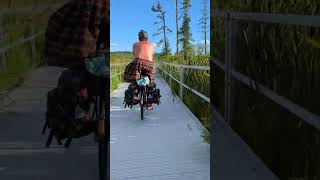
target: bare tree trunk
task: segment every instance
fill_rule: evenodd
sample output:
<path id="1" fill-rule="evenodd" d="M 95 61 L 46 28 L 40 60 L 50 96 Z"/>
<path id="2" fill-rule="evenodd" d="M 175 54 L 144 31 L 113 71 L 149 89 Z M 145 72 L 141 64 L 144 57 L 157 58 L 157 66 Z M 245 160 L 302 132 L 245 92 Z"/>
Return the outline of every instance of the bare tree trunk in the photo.
<path id="1" fill-rule="evenodd" d="M 176 51 L 177 55 L 179 51 L 179 46 L 178 48 L 179 42 L 179 32 L 178 27 L 179 29 L 178 24 L 178 0 L 176 0 Z"/>
<path id="2" fill-rule="evenodd" d="M 165 49 L 165 53 L 168 54 L 167 40 L 166 35 L 166 26 L 165 17 L 163 14 L 163 24 L 164 30 L 163 28 L 164 33 L 164 37 Z"/>
<path id="3" fill-rule="evenodd" d="M 205 20 L 204 24 L 205 26 L 204 37 L 204 41 L 205 47 L 204 49 L 205 53 L 206 56 L 207 52 L 207 3 L 205 0 L 205 9 L 204 7 L 205 11 Z"/>

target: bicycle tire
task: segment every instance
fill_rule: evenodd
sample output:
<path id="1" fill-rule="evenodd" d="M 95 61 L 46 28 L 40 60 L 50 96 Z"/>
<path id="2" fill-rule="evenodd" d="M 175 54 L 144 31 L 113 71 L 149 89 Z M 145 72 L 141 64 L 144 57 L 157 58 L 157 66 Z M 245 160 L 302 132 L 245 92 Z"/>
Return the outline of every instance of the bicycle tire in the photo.
<path id="1" fill-rule="evenodd" d="M 142 91 L 141 93 L 141 97 L 139 98 L 141 98 L 140 102 L 141 116 L 141 120 L 144 120 L 144 92 Z"/>

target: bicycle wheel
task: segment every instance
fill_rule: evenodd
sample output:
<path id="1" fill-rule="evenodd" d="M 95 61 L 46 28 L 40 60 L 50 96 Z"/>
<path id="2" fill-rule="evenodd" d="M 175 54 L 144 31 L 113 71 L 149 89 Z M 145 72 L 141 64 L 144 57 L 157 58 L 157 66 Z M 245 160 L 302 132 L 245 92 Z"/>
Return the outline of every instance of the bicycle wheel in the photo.
<path id="1" fill-rule="evenodd" d="M 143 120 L 144 104 L 143 106 L 143 97 L 142 99 L 143 95 L 141 98 L 140 106 L 140 110 L 141 114 L 140 112 L 141 116 L 141 120 Z"/>
<path id="2" fill-rule="evenodd" d="M 141 94 L 140 98 L 141 98 L 140 102 L 141 114 L 141 120 L 145 119 L 144 118 L 144 93 L 142 90 Z"/>

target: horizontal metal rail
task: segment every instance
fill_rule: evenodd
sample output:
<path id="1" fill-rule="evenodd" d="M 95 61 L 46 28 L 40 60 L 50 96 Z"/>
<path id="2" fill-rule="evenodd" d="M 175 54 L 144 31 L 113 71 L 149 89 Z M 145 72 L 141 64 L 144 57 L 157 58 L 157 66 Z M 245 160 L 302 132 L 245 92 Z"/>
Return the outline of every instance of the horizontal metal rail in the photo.
<path id="1" fill-rule="evenodd" d="M 111 78 L 117 77 L 118 76 L 124 73 L 125 72 L 121 72 L 113 75 L 111 75 Z"/>
<path id="2" fill-rule="evenodd" d="M 117 63 L 115 64 L 110 64 L 110 67 L 118 67 L 125 66 L 128 64 L 126 63 Z M 113 75 L 112 74 L 110 78 L 113 78 L 118 76 L 124 73 L 124 71 Z"/>
<path id="3" fill-rule="evenodd" d="M 209 104 L 210 102 L 210 98 L 209 98 L 201 93 L 192 88 L 181 82 L 177 79 L 174 77 L 169 73 L 163 69 L 158 66 L 156 67 L 159 68 L 161 70 L 171 78 L 179 84 L 183 86 L 185 88 L 189 90 L 200 97 L 201 98 L 208 102 Z"/>
<path id="4" fill-rule="evenodd" d="M 35 7 L 17 8 L 11 8 L 1 9 L 0 12 L 0 17 L 4 15 L 11 15 L 27 13 L 33 13 L 46 12 L 50 12 L 50 10 L 57 8 L 63 5 L 61 2 L 60 4 L 48 5 L 43 5 Z M 11 44 L 4 47 L 0 47 L 0 54 L 3 53 L 4 53 L 9 50 L 23 44 L 33 40 L 42 35 L 46 32 L 42 31 L 41 32 L 34 34 L 29 37 L 18 40 L 15 42 Z M 30 18 L 27 19 L 30 20 Z M 1 23 L 0 25 L 1 27 Z"/>
<path id="5" fill-rule="evenodd" d="M 302 119 L 307 123 L 311 125 L 317 129 L 318 130 L 320 130 L 320 117 L 317 115 L 312 113 L 300 106 L 294 103 L 286 98 L 279 95 L 273 91 L 266 87 L 256 82 L 250 78 L 243 74 L 232 69 L 231 72 L 232 77 L 233 77 L 241 82 L 246 85 L 260 93 L 269 99 L 297 116 Z M 214 58 L 212 62 L 220 68 L 225 71 L 226 69 L 225 65 L 220 61 Z"/>
<path id="6" fill-rule="evenodd" d="M 0 49 L 0 54 L 5 52 L 11 49 L 23 44 L 35 39 L 40 36 L 44 34 L 44 32 L 40 32 L 40 33 L 35 34 L 29 37 L 22 39 L 19 40 L 13 43 L 8 46 L 1 48 Z"/>
<path id="7" fill-rule="evenodd" d="M 164 62 L 160 63 L 163 64 L 171 66 L 178 68 L 190 69 L 205 70 L 210 70 L 210 66 L 197 66 L 187 65 L 175 64 Z"/>
<path id="8" fill-rule="evenodd" d="M 213 10 L 212 15 L 214 17 L 219 17 L 229 19 L 247 21 L 252 21 L 266 23 L 271 23 L 287 25 L 307 26 L 316 27 L 320 27 L 320 16 L 302 15 L 296 15 L 290 14 L 286 15 L 282 14 L 259 13 L 254 13 L 234 12 L 230 12 L 215 10 Z"/>

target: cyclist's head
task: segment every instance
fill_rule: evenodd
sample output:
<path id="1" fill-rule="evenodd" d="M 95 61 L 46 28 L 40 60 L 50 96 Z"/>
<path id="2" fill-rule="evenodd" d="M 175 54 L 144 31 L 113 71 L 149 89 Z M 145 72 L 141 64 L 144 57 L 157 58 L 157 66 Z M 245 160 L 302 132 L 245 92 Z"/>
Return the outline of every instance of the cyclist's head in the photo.
<path id="1" fill-rule="evenodd" d="M 146 31 L 142 30 L 140 30 L 139 34 L 138 32 L 139 41 L 147 41 L 148 39 L 148 35 Z"/>

